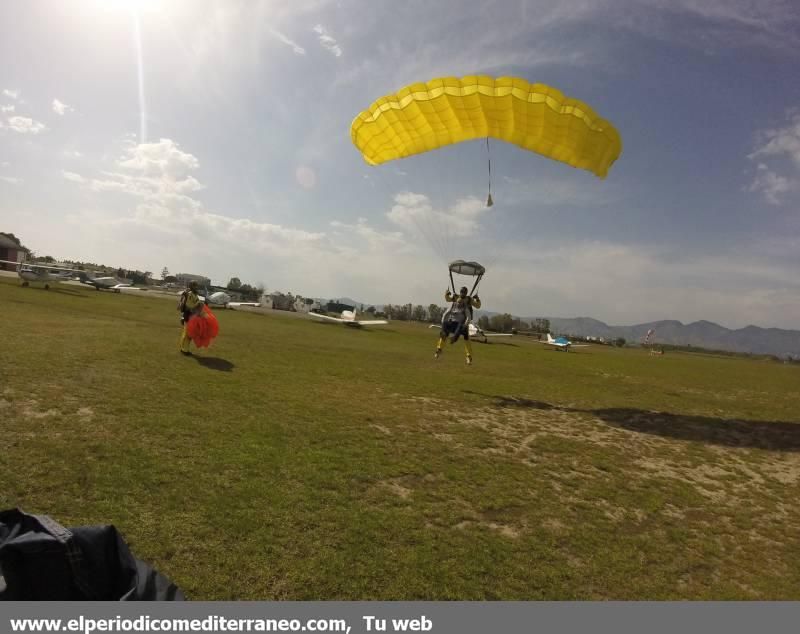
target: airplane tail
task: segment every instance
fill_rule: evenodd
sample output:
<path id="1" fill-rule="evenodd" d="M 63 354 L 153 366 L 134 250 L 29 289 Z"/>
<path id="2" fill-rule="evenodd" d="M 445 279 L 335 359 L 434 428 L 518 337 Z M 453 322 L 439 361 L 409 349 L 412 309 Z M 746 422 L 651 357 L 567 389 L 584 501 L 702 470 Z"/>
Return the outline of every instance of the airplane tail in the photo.
<path id="1" fill-rule="evenodd" d="M 555 340 L 552 338 L 551 333 L 548 332 L 547 335 L 547 339 L 548 343 L 553 343 Z"/>

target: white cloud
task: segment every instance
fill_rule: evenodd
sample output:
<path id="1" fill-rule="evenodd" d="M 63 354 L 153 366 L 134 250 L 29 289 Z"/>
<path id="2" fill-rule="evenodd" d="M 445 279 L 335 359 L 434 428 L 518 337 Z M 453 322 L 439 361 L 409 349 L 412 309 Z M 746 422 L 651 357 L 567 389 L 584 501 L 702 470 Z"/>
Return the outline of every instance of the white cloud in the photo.
<path id="1" fill-rule="evenodd" d="M 51 105 L 53 112 L 61 116 L 62 116 L 68 112 L 74 111 L 74 108 L 64 103 L 57 99 L 54 99 Z"/>
<path id="2" fill-rule="evenodd" d="M 270 29 L 270 33 L 278 40 L 284 44 L 292 48 L 293 52 L 298 55 L 305 55 L 306 53 L 305 49 L 292 40 L 288 37 L 282 33 L 274 29 Z"/>
<path id="3" fill-rule="evenodd" d="M 66 158 L 75 159 L 80 158 L 84 155 L 80 152 L 75 150 L 64 150 L 62 154 Z"/>
<path id="4" fill-rule="evenodd" d="M 528 246 L 505 248 L 489 270 L 495 283 L 483 291 L 488 310 L 507 310 L 521 316 L 594 317 L 611 324 L 627 325 L 661 319 L 678 319 L 685 322 L 707 319 L 735 329 L 751 324 L 798 329 L 800 312 L 800 285 L 792 270 L 755 247 L 735 249 L 730 253 L 717 254 L 677 252 L 658 246 L 631 246 L 598 241 L 552 244 L 534 240 Z M 536 297 L 536 308 L 531 305 L 531 297 Z"/>
<path id="5" fill-rule="evenodd" d="M 369 252 L 385 255 L 389 253 L 395 254 L 414 251 L 413 247 L 406 240 L 402 233 L 394 231 L 382 232 L 370 226 L 366 218 L 359 218 L 355 224 L 333 221 L 329 224 L 334 230 L 333 236 L 340 238 L 349 234 L 351 238 L 357 238 L 352 247 L 356 252 L 362 250 L 365 245 Z M 340 248 L 346 248 L 343 244 Z"/>
<path id="6" fill-rule="evenodd" d="M 64 179 L 71 182 L 81 183 L 85 183 L 86 179 L 82 176 L 76 173 L 68 171 L 62 170 L 61 174 Z"/>
<path id="7" fill-rule="evenodd" d="M 8 127 L 16 132 L 26 134 L 37 134 L 47 129 L 46 126 L 42 123 L 26 117 L 15 116 L 8 119 Z"/>
<path id="8" fill-rule="evenodd" d="M 704 49 L 707 53 L 714 53 L 719 49 L 742 48 L 746 47 L 769 49 L 795 54 L 800 50 L 797 29 L 800 25 L 800 15 L 795 4 L 781 0 L 764 0 L 758 3 L 747 0 L 706 0 L 700 3 L 689 0 L 642 0 L 631 5 L 608 5 L 605 18 L 613 20 L 620 26 L 652 38 L 676 42 L 687 47 Z M 600 12 L 604 10 L 603 3 L 598 3 Z"/>
<path id="9" fill-rule="evenodd" d="M 758 167 L 755 178 L 747 190 L 754 192 L 762 192 L 769 203 L 775 205 L 780 205 L 782 201 L 781 199 L 785 194 L 796 191 L 800 188 L 800 181 L 787 178 L 777 174 L 762 163 Z"/>
<path id="10" fill-rule="evenodd" d="M 62 171 L 62 176 L 67 180 L 78 183 L 96 193 L 113 192 L 127 194 L 141 199 L 133 214 L 111 222 L 142 228 L 161 234 L 166 233 L 177 237 L 188 232 L 210 247 L 222 240 L 230 250 L 242 249 L 257 252 L 264 249 L 287 254 L 294 253 L 308 245 L 320 245 L 324 243 L 324 234 L 286 227 L 266 222 L 259 222 L 246 218 L 235 218 L 210 211 L 191 195 L 205 188 L 190 172 L 199 168 L 199 160 L 193 155 L 183 151 L 171 139 L 161 139 L 157 142 L 129 145 L 116 163 L 118 171 L 103 173 L 104 178 L 87 178 L 73 172 Z"/>
<path id="11" fill-rule="evenodd" d="M 2 94 L 5 96 L 15 100 L 19 100 L 20 91 L 18 90 L 4 89 Z"/>
<path id="12" fill-rule="evenodd" d="M 124 153 L 116 162 L 117 171 L 103 172 L 104 178 L 86 178 L 72 172 L 63 171 L 62 175 L 68 180 L 78 183 L 95 192 L 118 192 L 150 200 L 180 199 L 205 188 L 190 172 L 200 166 L 196 157 L 179 149 L 176 143 L 169 139 L 161 139 L 157 142 L 127 145 Z"/>
<path id="13" fill-rule="evenodd" d="M 780 205 L 786 195 L 800 190 L 800 113 L 795 110 L 788 114 L 788 124 L 783 127 L 763 130 L 756 133 L 757 148 L 747 157 L 751 160 L 759 159 L 754 179 L 747 189 L 752 192 L 761 192 L 769 203 L 775 205 Z M 781 175 L 774 166 L 765 162 L 776 160 L 783 163 L 785 168 L 794 172 L 791 176 Z"/>
<path id="14" fill-rule="evenodd" d="M 329 51 L 336 57 L 340 57 L 342 54 L 342 50 L 335 38 L 332 37 L 324 26 L 318 23 L 312 30 L 317 33 L 320 43 L 323 47 Z"/>
<path id="15" fill-rule="evenodd" d="M 11 184 L 20 184 L 24 181 L 20 178 L 8 176 L 0 176 L 0 181 L 2 181 Z"/>
<path id="16" fill-rule="evenodd" d="M 192 154 L 182 151 L 174 141 L 162 138 L 157 142 L 138 144 L 129 144 L 115 164 L 119 171 L 103 172 L 104 178 L 86 178 L 72 172 L 62 171 L 62 175 L 68 180 L 86 185 L 91 190 L 97 192 L 120 192 L 144 198 L 178 197 L 201 190 L 205 187 L 189 172 L 199 167 L 199 161 Z"/>
<path id="17" fill-rule="evenodd" d="M 162 138 L 157 142 L 143 143 L 128 147 L 125 153 L 118 162 L 120 168 L 140 172 L 142 176 L 151 176 L 163 177 L 170 180 L 178 180 L 185 177 L 189 171 L 199 168 L 199 162 L 196 157 L 179 149 L 174 141 Z"/>
<path id="18" fill-rule="evenodd" d="M 14 112 L 15 110 L 15 105 L 11 104 L 7 105 L 0 105 L 0 113 L 7 113 Z"/>
<path id="19" fill-rule="evenodd" d="M 788 157 L 799 170 L 800 168 L 800 112 L 794 112 L 789 117 L 789 124 L 781 128 L 765 130 L 756 134 L 761 141 L 760 145 L 747 157 L 752 159 L 760 157 Z"/>
<path id="20" fill-rule="evenodd" d="M 452 237 L 466 237 L 474 234 L 478 230 L 480 216 L 487 210 L 484 202 L 472 196 L 457 200 L 451 207 L 443 210 L 435 209 L 426 195 L 410 192 L 402 192 L 394 196 L 395 203 L 386 215 L 391 222 L 404 229 L 418 232 L 427 239 L 447 241 Z"/>

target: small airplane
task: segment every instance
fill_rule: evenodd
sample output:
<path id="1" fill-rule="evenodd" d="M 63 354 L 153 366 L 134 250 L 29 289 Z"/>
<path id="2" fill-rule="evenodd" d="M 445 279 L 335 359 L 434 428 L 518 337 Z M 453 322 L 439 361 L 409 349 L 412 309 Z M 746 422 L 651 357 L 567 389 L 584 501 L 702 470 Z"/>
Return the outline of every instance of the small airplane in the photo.
<path id="1" fill-rule="evenodd" d="M 554 346 L 556 350 L 561 349 L 568 353 L 571 347 L 590 347 L 589 344 L 574 344 L 565 337 L 561 337 L 553 338 L 550 333 L 547 333 L 547 341 L 534 341 L 534 343 L 539 343 Z"/>
<path id="2" fill-rule="evenodd" d="M 244 306 L 259 307 L 262 305 L 257 302 L 231 302 L 232 297 L 223 291 L 219 291 L 211 294 L 207 294 L 207 299 L 203 295 L 199 296 L 200 300 L 205 302 L 210 305 L 225 308 L 230 308 Z"/>
<path id="3" fill-rule="evenodd" d="M 357 312 L 355 309 L 351 311 L 347 310 L 342 311 L 340 318 L 333 317 L 312 311 L 312 312 L 307 313 L 312 317 L 318 318 L 330 321 L 344 324 L 351 327 L 357 327 L 377 325 L 385 325 L 390 322 L 383 320 L 361 320 L 357 319 Z"/>
<path id="4" fill-rule="evenodd" d="M 484 330 L 470 322 L 468 325 L 468 331 L 470 338 L 477 338 L 476 341 L 480 341 L 482 336 L 482 343 L 488 343 L 488 337 L 510 337 L 514 335 L 510 333 L 499 333 L 485 332 Z M 427 328 L 441 328 L 441 326 L 437 324 L 432 324 Z"/>
<path id="5" fill-rule="evenodd" d="M 56 283 L 66 281 L 70 278 L 68 272 L 78 272 L 78 270 L 24 261 L 12 261 L 0 260 L 0 263 L 9 264 L 16 266 L 16 271 L 22 282 L 23 287 L 29 286 L 31 282 L 39 283 L 43 283 L 45 289 L 49 289 L 51 283 Z"/>
<path id="6" fill-rule="evenodd" d="M 109 276 L 101 277 L 97 277 L 81 276 L 81 283 L 83 283 L 92 286 L 97 290 L 111 290 L 117 293 L 124 289 L 133 290 L 140 290 L 133 287 L 132 284 L 126 283 L 121 283 L 117 278 Z"/>
<path id="7" fill-rule="evenodd" d="M 472 323 L 468 323 L 468 330 L 470 337 L 482 337 L 484 343 L 488 343 L 488 337 L 509 337 L 514 336 L 510 333 L 487 333 L 482 329 L 476 326 Z"/>

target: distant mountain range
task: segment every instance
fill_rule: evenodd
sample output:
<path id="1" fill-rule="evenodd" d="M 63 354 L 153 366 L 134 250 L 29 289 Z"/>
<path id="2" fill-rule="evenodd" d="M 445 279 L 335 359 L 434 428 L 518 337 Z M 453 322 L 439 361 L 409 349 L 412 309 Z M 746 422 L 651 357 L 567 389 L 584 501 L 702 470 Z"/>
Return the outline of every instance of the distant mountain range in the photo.
<path id="1" fill-rule="evenodd" d="M 665 320 L 629 326 L 613 326 L 589 317 L 568 318 L 548 317 L 553 333 L 585 337 L 591 336 L 602 337 L 607 340 L 621 337 L 631 344 L 641 344 L 649 329 L 655 330 L 651 340 L 654 344 L 689 345 L 703 348 L 743 353 L 800 357 L 800 331 L 750 326 L 736 330 L 732 330 L 715 323 L 704 320 L 686 324 L 676 320 Z M 383 305 L 358 302 L 349 298 L 339 298 L 339 303 L 358 306 L 374 305 L 379 311 Z M 478 310 L 475 319 L 482 315 L 492 316 L 500 313 Z M 524 321 L 532 321 L 536 317 L 520 317 Z"/>
<path id="2" fill-rule="evenodd" d="M 748 326 L 742 329 L 732 330 L 712 322 L 703 320 L 687 324 L 674 320 L 666 320 L 628 326 L 612 326 L 592 318 L 549 318 L 552 331 L 579 336 L 594 336 L 608 338 L 624 337 L 629 343 L 641 343 L 650 329 L 655 330 L 650 342 L 677 345 L 689 345 L 704 348 L 744 353 L 800 356 L 800 331 Z"/>

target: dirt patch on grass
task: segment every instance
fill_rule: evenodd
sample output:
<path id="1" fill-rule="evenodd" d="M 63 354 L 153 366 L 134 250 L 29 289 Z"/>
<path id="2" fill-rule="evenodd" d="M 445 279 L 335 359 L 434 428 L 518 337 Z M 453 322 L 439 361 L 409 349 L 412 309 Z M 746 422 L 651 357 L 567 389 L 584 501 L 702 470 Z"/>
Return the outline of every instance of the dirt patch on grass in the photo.
<path id="1" fill-rule="evenodd" d="M 455 525 L 454 529 L 459 530 L 463 530 L 474 526 L 475 527 L 488 529 L 494 531 L 507 538 L 515 539 L 520 536 L 520 531 L 512 526 L 480 520 L 475 521 L 471 520 L 465 520 Z"/>
<path id="2" fill-rule="evenodd" d="M 39 409 L 38 401 L 34 400 L 29 400 L 23 404 L 22 415 L 28 419 L 41 419 L 59 415 L 59 410 L 52 408 L 45 410 Z"/>
<path id="3" fill-rule="evenodd" d="M 778 535 L 799 514 L 786 504 L 787 487 L 800 482 L 800 452 L 763 450 L 760 446 L 714 444 L 713 439 L 706 443 L 640 431 L 636 424 L 627 427 L 613 425 L 591 412 L 553 406 L 546 403 L 508 398 L 505 406 L 474 407 L 462 412 L 453 409 L 448 402 L 427 398 L 404 399 L 407 407 L 420 409 L 414 423 L 450 449 L 487 460 L 517 463 L 536 470 L 537 477 L 562 500 L 564 513 L 594 513 L 608 521 L 636 531 L 647 525 L 654 513 L 683 525 L 700 541 L 716 531 L 720 547 L 730 549 L 746 524 L 759 517 L 766 525 L 756 527 L 754 538 L 780 542 Z M 518 536 L 524 531 L 506 518 L 489 517 L 470 507 L 457 527 L 484 526 L 511 526 Z M 625 411 L 620 413 L 647 426 L 671 426 L 679 417 L 669 413 Z M 569 528 L 557 520 L 545 520 L 540 526 L 557 535 L 567 533 Z M 706 519 L 709 509 L 719 516 L 712 526 Z M 646 506 L 640 501 L 654 497 Z M 733 437 L 741 430 L 731 429 Z"/>
<path id="4" fill-rule="evenodd" d="M 416 475 L 406 475 L 377 481 L 372 488 L 372 492 L 388 492 L 401 498 L 406 499 L 410 497 L 414 491 L 431 485 L 437 481 L 437 476 L 429 473 L 422 476 Z"/>
<path id="5" fill-rule="evenodd" d="M 404 486 L 396 481 L 383 481 L 378 483 L 381 487 L 387 488 L 391 493 L 393 493 L 404 499 L 408 498 L 411 495 L 412 491 L 411 489 Z"/>
<path id="6" fill-rule="evenodd" d="M 546 530 L 556 535 L 560 535 L 561 536 L 569 534 L 571 531 L 570 527 L 555 518 L 547 518 L 541 522 L 541 526 Z"/>
<path id="7" fill-rule="evenodd" d="M 410 403 L 424 404 L 424 417 L 420 417 L 420 423 L 428 429 L 434 437 L 455 447 L 468 448 L 470 444 L 463 438 L 465 430 L 476 429 L 485 432 L 484 445 L 478 449 L 483 453 L 509 456 L 527 463 L 538 463 L 538 449 L 541 444 L 552 444 L 554 440 L 588 443 L 595 447 L 626 447 L 634 433 L 605 425 L 594 417 L 579 413 L 557 409 L 483 407 L 456 412 L 442 404 L 431 416 L 431 408 L 438 403 L 435 399 L 409 399 Z M 648 438 L 639 440 L 646 445 L 658 443 L 657 439 Z"/>

